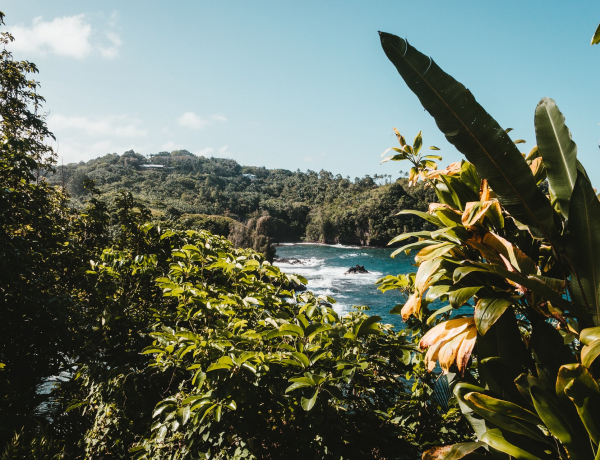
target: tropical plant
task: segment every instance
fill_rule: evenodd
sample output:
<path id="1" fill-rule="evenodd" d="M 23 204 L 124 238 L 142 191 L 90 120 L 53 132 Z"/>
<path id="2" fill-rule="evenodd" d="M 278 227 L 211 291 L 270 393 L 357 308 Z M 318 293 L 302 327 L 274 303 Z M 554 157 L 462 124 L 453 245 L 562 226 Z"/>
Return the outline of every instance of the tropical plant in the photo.
<path id="1" fill-rule="evenodd" d="M 411 294 L 399 309 L 404 319 L 414 318 L 425 323 L 440 315 L 443 320 L 420 339 L 429 371 L 439 365 L 448 376 L 461 409 L 477 436 L 477 441 L 428 450 L 423 458 L 456 458 L 490 455 L 499 458 L 557 458 L 591 459 L 599 455 L 600 430 L 598 374 L 594 361 L 600 353 L 600 204 L 583 166 L 577 159 L 576 146 L 553 99 L 543 98 L 534 111 L 537 146 L 527 155 L 521 153 L 506 131 L 479 105 L 467 89 L 404 40 L 391 34 L 380 33 L 383 50 L 447 138 L 468 160 L 442 171 L 418 171 L 434 185 L 439 202 L 431 205 L 428 213 L 416 213 L 439 228 L 434 231 L 401 235 L 393 241 L 419 237 L 398 251 L 416 250 L 417 273 L 398 278 L 397 287 Z M 546 177 L 549 196 L 545 196 L 541 188 Z"/>
<path id="2" fill-rule="evenodd" d="M 415 138 L 412 146 L 407 144 L 404 138 L 395 127 L 394 132 L 400 144 L 400 148 L 392 147 L 386 150 L 381 156 L 391 150 L 397 153 L 385 158 L 380 162 L 383 163 L 389 161 L 400 161 L 407 160 L 413 165 L 409 171 L 408 182 L 408 186 L 415 186 L 419 179 L 428 180 L 428 172 L 437 168 L 437 164 L 434 160 L 442 160 L 442 157 L 438 155 L 424 155 L 420 153 L 422 146 L 422 134 L 420 131 Z M 440 150 L 438 147 L 430 146 L 430 150 Z"/>

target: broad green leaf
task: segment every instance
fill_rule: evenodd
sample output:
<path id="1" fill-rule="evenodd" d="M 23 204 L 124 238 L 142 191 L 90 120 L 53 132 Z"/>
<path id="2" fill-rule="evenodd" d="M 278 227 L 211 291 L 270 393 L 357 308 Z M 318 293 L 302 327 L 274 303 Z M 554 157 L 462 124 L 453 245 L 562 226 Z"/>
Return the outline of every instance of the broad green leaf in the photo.
<path id="1" fill-rule="evenodd" d="M 489 329 L 484 336 L 477 337 L 477 357 L 478 361 L 482 361 L 487 358 L 496 357 L 503 358 L 512 370 L 511 375 L 517 374 L 530 363 L 530 355 L 521 337 L 521 333 L 514 312 L 512 308 L 507 308 L 504 313 Z M 484 381 L 481 383 L 492 386 L 490 382 Z"/>
<path id="2" fill-rule="evenodd" d="M 177 417 L 181 425 L 184 426 L 186 425 L 190 417 L 190 406 L 186 406 L 179 409 L 178 409 L 177 413 Z"/>
<path id="3" fill-rule="evenodd" d="M 519 419 L 534 425 L 540 425 L 541 421 L 537 415 L 530 411 L 516 404 L 479 393 L 473 392 L 466 395 L 466 399 L 467 399 L 477 406 L 492 412 L 496 412 L 505 416 Z"/>
<path id="4" fill-rule="evenodd" d="M 559 234 L 557 228 L 559 220 L 550 203 L 536 185 L 532 173 L 517 147 L 506 133 L 492 117 L 477 103 L 471 92 L 444 71 L 431 59 L 410 46 L 407 41 L 391 34 L 380 32 L 381 44 L 387 56 L 394 65 L 408 86 L 417 96 L 424 107 L 434 118 L 438 127 L 446 136 L 447 140 L 457 148 L 476 168 L 480 178 L 487 179 L 490 185 L 509 214 L 519 221 L 541 232 L 553 246 L 559 247 Z"/>
<path id="5" fill-rule="evenodd" d="M 589 345 L 584 346 L 581 353 L 581 359 L 582 363 L 586 368 L 590 368 L 592 364 L 600 354 L 600 340 L 596 340 Z"/>
<path id="6" fill-rule="evenodd" d="M 294 324 L 285 324 L 280 327 L 280 332 L 284 332 L 288 334 L 285 335 L 293 334 L 291 335 L 297 335 L 301 337 L 305 336 L 304 335 L 304 331 L 301 327 Z"/>
<path id="7" fill-rule="evenodd" d="M 449 242 L 443 242 L 433 245 L 429 245 L 425 247 L 418 252 L 415 257 L 415 263 L 420 264 L 425 261 L 440 257 L 448 252 L 457 246 L 456 244 Z"/>
<path id="8" fill-rule="evenodd" d="M 480 392 L 482 393 L 486 391 L 484 388 L 463 382 L 459 382 L 454 388 L 453 393 L 457 400 L 462 413 L 472 427 L 478 439 L 481 439 L 482 435 L 486 432 L 486 422 L 480 417 L 476 415 L 464 399 L 464 396 L 472 392 Z"/>
<path id="9" fill-rule="evenodd" d="M 396 214 L 397 215 L 413 214 L 418 216 L 431 223 L 440 227 L 445 227 L 445 225 L 435 216 L 425 212 L 412 210 L 403 210 Z"/>
<path id="10" fill-rule="evenodd" d="M 357 336 L 361 336 L 369 334 L 379 334 L 380 332 L 379 326 L 378 324 L 381 320 L 381 316 L 373 315 L 368 318 L 362 322 L 358 331 Z"/>
<path id="11" fill-rule="evenodd" d="M 420 131 L 415 138 L 413 144 L 413 150 L 415 155 L 418 154 L 422 146 L 422 134 Z"/>
<path id="12" fill-rule="evenodd" d="M 436 317 L 439 315 L 447 312 L 453 310 L 453 309 L 452 305 L 447 305 L 445 306 L 440 308 L 436 310 L 431 314 L 427 320 L 426 324 L 432 324 Z"/>
<path id="13" fill-rule="evenodd" d="M 388 245 L 390 245 L 403 240 L 414 237 L 419 238 L 425 238 L 430 236 L 432 232 L 428 231 L 419 231 L 415 232 L 411 232 L 402 234 L 397 236 L 388 242 Z"/>
<path id="14" fill-rule="evenodd" d="M 576 460 L 590 458 L 590 449 L 585 447 L 581 441 L 572 429 L 564 417 L 556 397 L 547 393 L 539 385 L 530 385 L 530 391 L 536 411 L 548 429 L 564 446 L 568 452 L 571 458 Z"/>
<path id="15" fill-rule="evenodd" d="M 577 179 L 577 146 L 572 140 L 570 131 L 565 124 L 565 118 L 558 108 L 554 100 L 544 97 L 538 104 L 535 111 L 535 125 L 538 148 L 547 172 L 548 182 L 549 187 L 556 198 L 560 210 L 563 216 L 568 219 L 569 215 L 569 204 L 574 186 Z"/>
<path id="16" fill-rule="evenodd" d="M 597 415 L 600 414 L 600 390 L 596 381 L 587 369 L 580 365 L 581 370 L 580 374 L 570 380 L 564 387 L 564 392 L 574 404 L 581 419 L 594 443 L 598 445 L 600 441 L 600 422 Z"/>
<path id="17" fill-rule="evenodd" d="M 406 245 L 395 250 L 389 257 L 394 257 L 398 254 L 404 252 L 414 250 L 420 250 L 428 246 L 436 245 L 440 244 L 437 241 L 426 240 L 422 241 L 419 241 Z"/>
<path id="18" fill-rule="evenodd" d="M 302 364 L 302 366 L 306 368 L 310 366 L 310 362 L 308 357 L 304 354 L 299 352 L 292 352 L 291 354 L 294 359 L 295 359 Z"/>
<path id="19" fill-rule="evenodd" d="M 546 458 L 553 458 L 549 455 L 539 455 L 544 453 L 544 450 L 527 442 L 527 438 L 521 439 L 517 436 L 512 436 L 508 433 L 503 433 L 499 428 L 495 428 L 486 431 L 481 438 L 481 440 L 498 451 L 503 452 L 516 459 L 521 460 L 538 460 Z M 514 442 L 516 441 L 521 446 L 518 446 L 509 441 L 507 438 Z"/>
<path id="20" fill-rule="evenodd" d="M 593 342 L 600 339 L 600 327 L 594 327 L 590 328 L 587 328 L 581 331 L 579 339 L 581 343 L 585 345 L 589 345 Z"/>
<path id="21" fill-rule="evenodd" d="M 210 372 L 215 370 L 226 369 L 231 369 L 233 366 L 231 364 L 223 363 L 212 363 L 208 368 L 206 372 Z"/>
<path id="22" fill-rule="evenodd" d="M 172 412 L 176 407 L 176 403 L 170 401 L 166 403 L 159 404 L 155 410 L 153 411 L 152 415 L 153 419 L 166 410 L 167 410 L 167 413 Z"/>
<path id="23" fill-rule="evenodd" d="M 527 409 L 534 409 L 527 391 L 527 397 L 523 397 L 515 381 L 519 378 L 519 373 L 520 369 L 516 369 L 510 366 L 508 362 L 504 359 L 499 357 L 488 357 L 479 361 L 478 366 L 480 377 L 487 385 L 490 390 L 503 399 L 509 401 Z"/>
<path id="24" fill-rule="evenodd" d="M 594 325 L 599 325 L 600 315 L 600 203 L 589 181 L 583 172 L 579 171 L 569 206 L 569 223 L 568 228 L 570 236 L 568 240 L 567 247 L 570 263 L 571 277 L 570 284 L 574 300 L 587 307 L 589 314 L 593 317 Z"/>
<path id="25" fill-rule="evenodd" d="M 311 379 L 306 377 L 302 377 L 298 378 L 292 379 L 291 380 L 293 383 L 285 390 L 285 394 L 295 390 L 299 388 L 315 386 L 315 382 Z"/>
<path id="26" fill-rule="evenodd" d="M 449 293 L 449 301 L 452 307 L 459 308 L 468 302 L 483 286 L 476 286 L 474 287 L 470 287 L 462 288 L 454 290 Z"/>
<path id="27" fill-rule="evenodd" d="M 514 300 L 507 298 L 481 298 L 477 303 L 474 316 L 476 325 L 479 333 L 484 336 L 487 332 L 503 314 L 509 306 L 514 305 Z"/>
<path id="28" fill-rule="evenodd" d="M 500 428 L 511 432 L 525 436 L 531 439 L 542 443 L 551 442 L 551 439 L 547 439 L 535 424 L 528 423 L 524 421 L 506 415 L 498 410 L 491 410 L 482 404 L 478 404 L 473 401 L 473 397 L 478 393 L 468 393 L 463 400 L 475 413 L 482 417 L 487 421 Z M 481 403 L 481 397 L 476 401 Z"/>
<path id="29" fill-rule="evenodd" d="M 313 395 L 309 398 L 302 397 L 301 400 L 301 405 L 305 411 L 310 411 L 314 406 L 316 402 L 318 394 L 318 389 L 315 389 Z"/>

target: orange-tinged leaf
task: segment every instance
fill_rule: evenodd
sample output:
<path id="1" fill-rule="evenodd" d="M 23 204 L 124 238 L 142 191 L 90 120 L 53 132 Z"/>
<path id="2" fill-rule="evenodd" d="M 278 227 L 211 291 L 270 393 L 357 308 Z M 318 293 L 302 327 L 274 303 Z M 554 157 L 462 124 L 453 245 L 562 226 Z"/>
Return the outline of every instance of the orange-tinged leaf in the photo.
<path id="1" fill-rule="evenodd" d="M 411 315 L 418 316 L 421 308 L 421 301 L 422 299 L 419 293 L 416 290 L 409 298 L 402 308 L 401 313 L 403 320 L 407 320 Z"/>
<path id="2" fill-rule="evenodd" d="M 427 332 L 422 338 L 419 344 L 420 349 L 424 350 L 425 349 L 440 341 L 445 340 L 449 335 L 453 337 L 467 329 L 474 326 L 474 321 L 473 317 L 464 317 L 462 318 L 452 319 L 439 324 Z"/>
<path id="3" fill-rule="evenodd" d="M 489 185 L 487 179 L 483 179 L 481 182 L 480 193 L 480 201 L 489 201 L 490 199 L 490 190 Z"/>
<path id="4" fill-rule="evenodd" d="M 471 328 L 462 342 L 458 351 L 456 361 L 459 372 L 463 375 L 467 367 L 468 363 L 476 342 L 477 336 L 477 332 L 476 328 Z"/>

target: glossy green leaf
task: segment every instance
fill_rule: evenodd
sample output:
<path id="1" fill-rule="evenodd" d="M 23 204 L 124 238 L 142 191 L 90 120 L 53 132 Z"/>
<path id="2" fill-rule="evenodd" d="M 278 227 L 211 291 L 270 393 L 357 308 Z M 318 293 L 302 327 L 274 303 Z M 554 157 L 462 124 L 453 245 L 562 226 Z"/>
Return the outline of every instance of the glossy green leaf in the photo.
<path id="1" fill-rule="evenodd" d="M 489 411 L 498 413 L 505 416 L 519 419 L 534 425 L 540 425 L 542 420 L 534 413 L 516 404 L 479 393 L 474 392 L 469 394 L 465 397 L 467 399 L 477 406 Z"/>
<path id="2" fill-rule="evenodd" d="M 394 243 L 405 240 L 406 239 L 415 237 L 416 238 L 425 238 L 430 236 L 432 232 L 428 231 L 418 231 L 416 232 L 403 233 L 403 234 L 397 236 L 391 240 L 389 241 L 388 245 L 394 244 Z"/>
<path id="3" fill-rule="evenodd" d="M 445 227 L 445 225 L 435 216 L 425 212 L 412 210 L 403 210 L 399 212 L 395 215 L 403 215 L 412 214 L 422 218 L 423 219 L 431 223 L 440 227 Z"/>
<path id="4" fill-rule="evenodd" d="M 508 307 L 514 304 L 514 300 L 509 298 L 481 298 L 477 303 L 474 315 L 475 321 L 479 334 L 485 335 L 488 331 L 502 315 Z"/>
<path id="5" fill-rule="evenodd" d="M 447 305 L 445 306 L 440 308 L 434 311 L 429 317 L 426 322 L 428 324 L 432 324 L 437 316 L 441 314 L 447 313 L 449 311 L 453 310 L 453 306 L 451 305 Z"/>
<path id="6" fill-rule="evenodd" d="M 466 402 L 464 398 L 467 394 L 474 392 L 478 392 L 482 393 L 486 391 L 484 388 L 463 382 L 459 382 L 454 388 L 453 393 L 457 400 L 462 413 L 473 429 L 478 439 L 481 439 L 487 428 L 485 420 L 475 414 L 471 407 Z"/>
<path id="7" fill-rule="evenodd" d="M 582 421 L 589 435 L 597 446 L 600 441 L 600 420 L 597 418 L 600 413 L 600 390 L 596 381 L 585 367 L 580 366 L 581 370 L 580 374 L 570 380 L 564 387 L 565 395 L 573 402 Z"/>
<path id="8" fill-rule="evenodd" d="M 569 231 L 570 235 L 567 246 L 568 255 L 570 260 L 571 278 L 570 284 L 574 300 L 587 307 L 589 314 L 593 317 L 594 325 L 599 325 L 600 313 L 600 202 L 596 196 L 591 184 L 583 172 L 579 171 L 571 199 L 569 210 Z"/>
<path id="9" fill-rule="evenodd" d="M 586 328 L 581 331 L 579 339 L 581 343 L 585 345 L 589 345 L 593 342 L 600 339 L 600 327 L 594 327 L 590 328 Z"/>
<path id="10" fill-rule="evenodd" d="M 545 458 L 551 458 L 549 454 L 544 455 L 544 450 L 537 446 L 533 445 L 525 439 L 519 438 L 518 435 L 514 436 L 511 436 L 507 433 L 503 433 L 500 429 L 496 428 L 488 430 L 481 436 L 481 440 L 495 449 L 519 460 L 539 460 Z M 512 443 L 516 441 L 520 445 L 518 446 Z"/>
<path id="11" fill-rule="evenodd" d="M 301 400 L 301 404 L 302 408 L 306 411 L 310 411 L 314 406 L 316 402 L 318 394 L 318 389 L 316 389 L 311 397 L 309 398 L 302 397 Z"/>
<path id="12" fill-rule="evenodd" d="M 569 218 L 569 204 L 574 186 L 577 179 L 577 146 L 572 140 L 570 131 L 565 124 L 565 118 L 558 108 L 554 100 L 544 97 L 537 105 L 535 113 L 535 125 L 538 148 L 547 172 L 549 187 L 556 198 L 560 210 L 565 218 Z"/>
<path id="13" fill-rule="evenodd" d="M 597 358 L 600 354 L 600 340 L 596 340 L 589 345 L 583 347 L 581 355 L 581 359 L 582 363 L 585 367 L 590 368 L 592 364 Z"/>
<path id="14" fill-rule="evenodd" d="M 304 331 L 300 326 L 293 324 L 285 324 L 280 327 L 280 332 L 285 332 L 286 334 L 295 335 L 302 337 L 304 336 Z"/>
<path id="15" fill-rule="evenodd" d="M 543 443 L 551 441 L 538 429 L 536 425 L 504 414 L 508 409 L 505 407 L 500 412 L 500 404 L 495 404 L 493 408 L 497 410 L 492 410 L 484 404 L 482 404 L 483 398 L 477 397 L 477 393 L 468 393 L 464 398 L 464 402 L 477 414 L 482 417 L 487 421 L 500 428 L 511 432 L 525 436 L 535 441 Z M 488 398 L 488 403 L 494 398 Z M 502 402 L 499 399 L 494 401 Z"/>
<path id="16" fill-rule="evenodd" d="M 483 286 L 476 286 L 474 287 L 470 287 L 462 288 L 454 290 L 449 293 L 449 300 L 451 305 L 455 308 L 459 308 L 469 301 Z"/>
<path id="17" fill-rule="evenodd" d="M 381 321 L 381 317 L 376 315 L 371 316 L 361 323 L 360 327 L 357 334 L 357 337 L 363 336 L 369 334 L 380 334 L 379 322 Z"/>
<path id="18" fill-rule="evenodd" d="M 297 360 L 305 368 L 310 366 L 310 362 L 308 357 L 304 354 L 299 352 L 292 352 L 291 354 L 293 358 Z"/>
<path id="19" fill-rule="evenodd" d="M 589 448 L 584 447 L 564 417 L 557 400 L 551 395 L 547 393 L 540 387 L 536 385 L 531 385 L 530 391 L 536 411 L 550 432 L 564 445 L 572 459 L 577 460 L 590 458 Z"/>

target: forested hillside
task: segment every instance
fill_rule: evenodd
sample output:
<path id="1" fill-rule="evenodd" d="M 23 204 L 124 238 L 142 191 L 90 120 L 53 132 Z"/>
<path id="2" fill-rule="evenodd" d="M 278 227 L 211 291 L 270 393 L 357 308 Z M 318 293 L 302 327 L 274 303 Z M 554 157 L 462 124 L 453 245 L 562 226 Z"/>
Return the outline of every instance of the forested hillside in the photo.
<path id="1" fill-rule="evenodd" d="M 304 241 L 368 245 L 385 245 L 394 236 L 401 232 L 422 229 L 423 221 L 410 215 L 394 216 L 402 209 L 425 209 L 435 198 L 435 193 L 420 186 L 408 187 L 404 177 L 393 183 L 386 176 L 368 176 L 352 179 L 324 171 L 293 171 L 240 165 L 234 160 L 196 156 L 184 149 L 147 156 L 130 151 L 121 155 L 109 154 L 91 161 L 69 164 L 60 167 L 48 178 L 52 184 L 65 186 L 71 192 L 75 206 L 82 206 L 89 194 L 84 185 L 90 179 L 108 202 L 115 200 L 120 190 L 132 192 L 136 201 L 151 210 L 155 219 L 166 220 L 188 227 L 207 228 L 216 233 L 236 239 L 241 230 L 234 222 L 241 222 L 255 229 L 260 219 L 269 237 L 277 241 Z"/>

